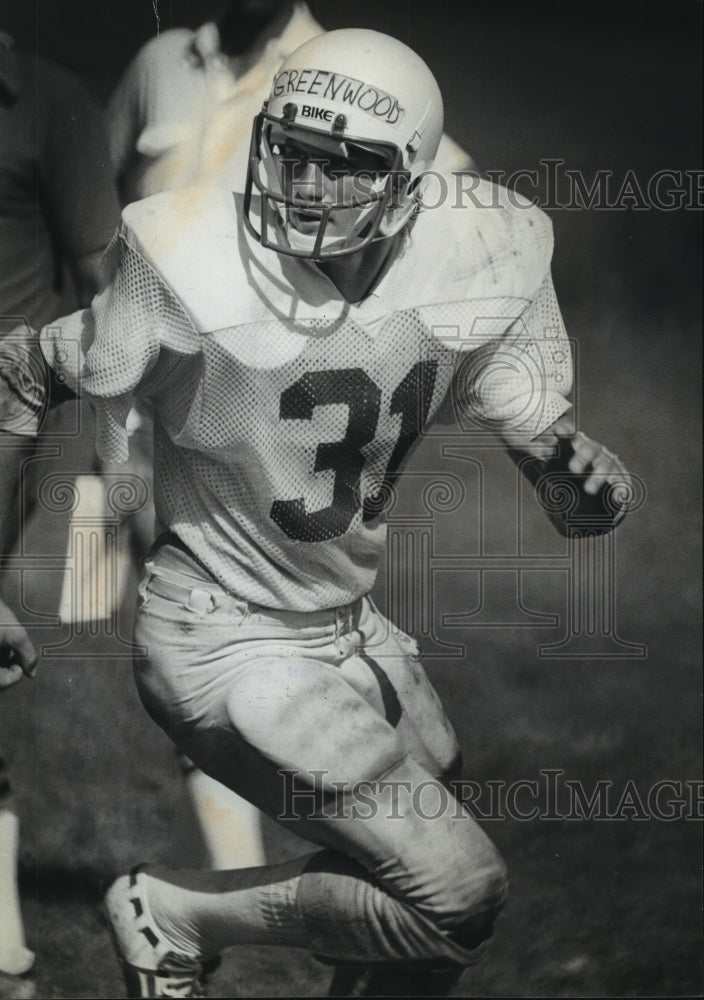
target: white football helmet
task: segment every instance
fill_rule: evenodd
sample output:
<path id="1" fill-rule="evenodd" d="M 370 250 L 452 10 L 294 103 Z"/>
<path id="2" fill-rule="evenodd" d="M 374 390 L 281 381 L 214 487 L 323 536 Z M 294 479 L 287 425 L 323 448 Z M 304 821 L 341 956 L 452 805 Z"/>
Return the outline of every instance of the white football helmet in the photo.
<path id="1" fill-rule="evenodd" d="M 284 254 L 321 260 L 352 254 L 375 240 L 388 238 L 405 226 L 418 205 L 420 177 L 432 167 L 443 130 L 443 104 L 438 84 L 424 61 L 403 43 L 387 35 L 364 29 L 342 29 L 319 35 L 301 46 L 285 60 L 273 80 L 271 94 L 254 122 L 245 194 L 245 223 L 261 244 Z"/>

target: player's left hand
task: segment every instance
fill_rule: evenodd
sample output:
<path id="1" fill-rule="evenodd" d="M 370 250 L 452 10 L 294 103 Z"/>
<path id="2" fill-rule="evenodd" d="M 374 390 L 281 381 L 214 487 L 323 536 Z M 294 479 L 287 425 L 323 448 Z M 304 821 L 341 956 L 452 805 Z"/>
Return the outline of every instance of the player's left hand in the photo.
<path id="1" fill-rule="evenodd" d="M 0 690 L 8 688 L 19 682 L 24 676 L 33 677 L 36 671 L 37 663 L 37 654 L 25 629 L 18 621 L 9 607 L 0 600 Z"/>
<path id="2" fill-rule="evenodd" d="M 538 437 L 530 441 L 523 440 L 517 436 L 505 435 L 503 440 L 512 451 L 552 464 L 561 460 L 565 470 L 582 478 L 582 487 L 585 493 L 595 496 L 606 483 L 616 488 L 619 484 L 623 486 L 624 496 L 629 495 L 632 486 L 630 476 L 619 458 L 602 444 L 588 437 L 582 432 L 576 430 L 572 416 L 568 413 L 562 416 Z"/>
<path id="3" fill-rule="evenodd" d="M 573 529 L 577 524 L 602 532 L 610 531 L 624 518 L 633 497 L 633 484 L 630 476 L 618 456 L 603 445 L 576 429 L 571 414 L 565 414 L 537 438 L 527 441 L 508 435 L 503 436 L 509 452 L 538 491 L 538 499 L 559 531 L 566 533 L 569 518 Z M 570 504 L 569 494 L 562 494 L 562 484 L 568 485 L 576 499 Z M 559 510 L 559 502 L 564 499 L 570 509 Z"/>
<path id="4" fill-rule="evenodd" d="M 588 437 L 582 431 L 575 431 L 571 420 L 559 420 L 553 426 L 553 431 L 562 452 L 565 456 L 567 470 L 574 475 L 583 476 L 582 488 L 587 495 L 596 496 L 603 487 L 609 485 L 614 497 L 623 496 L 624 504 L 632 492 L 631 478 L 618 456 L 610 451 L 602 444 Z"/>
<path id="5" fill-rule="evenodd" d="M 589 438 L 581 432 L 577 432 L 569 441 L 573 453 L 567 463 L 568 470 L 574 474 L 586 474 L 582 487 L 586 494 L 596 496 L 603 486 L 609 485 L 614 492 L 614 496 L 622 495 L 626 499 L 631 493 L 631 478 L 620 459 L 603 445 Z"/>

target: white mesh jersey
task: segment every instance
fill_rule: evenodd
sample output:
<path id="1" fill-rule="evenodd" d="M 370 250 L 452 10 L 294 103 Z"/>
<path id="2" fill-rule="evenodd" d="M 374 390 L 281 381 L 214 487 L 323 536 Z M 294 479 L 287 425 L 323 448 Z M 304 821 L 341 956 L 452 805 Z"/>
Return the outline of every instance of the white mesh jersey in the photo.
<path id="1" fill-rule="evenodd" d="M 128 207 L 105 259 L 108 283 L 91 307 L 41 331 L 42 347 L 49 363 L 92 400 L 98 415 L 98 448 L 105 458 L 120 461 L 127 457 L 126 417 L 134 395 L 151 398 L 156 414 L 155 501 L 160 522 L 178 535 L 228 591 L 268 607 L 307 610 L 346 604 L 372 586 L 386 535 L 377 497 L 454 383 L 464 406 L 476 417 L 535 436 L 566 410 L 571 378 L 569 350 L 548 272 L 553 240 L 546 216 L 501 190 L 482 185 L 483 199 L 494 198 L 494 208 L 446 205 L 421 212 L 400 254 L 372 294 L 356 306 L 348 304 L 315 264 L 261 248 L 244 230 L 239 197 L 224 189 L 198 188 L 158 195 Z"/>

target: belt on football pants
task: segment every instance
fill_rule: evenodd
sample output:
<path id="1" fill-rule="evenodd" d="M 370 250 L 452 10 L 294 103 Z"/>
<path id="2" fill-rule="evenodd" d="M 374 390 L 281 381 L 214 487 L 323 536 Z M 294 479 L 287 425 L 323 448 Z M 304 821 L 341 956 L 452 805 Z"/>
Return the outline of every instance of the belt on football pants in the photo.
<path id="1" fill-rule="evenodd" d="M 156 572 L 148 561 L 145 565 L 145 570 L 149 574 L 146 581 L 149 591 L 158 596 L 187 606 L 195 611 L 205 613 L 214 610 L 218 603 L 215 588 L 211 589 L 205 586 L 196 586 L 190 587 L 161 575 L 162 571 Z M 242 611 L 246 610 L 246 605 L 243 601 Z"/>
<path id="2" fill-rule="evenodd" d="M 193 578 L 193 584 L 183 582 L 186 577 L 169 571 L 166 567 L 156 566 L 148 556 L 144 564 L 144 583 L 151 593 L 182 605 L 200 614 L 208 614 L 220 606 L 247 616 L 256 616 L 261 620 L 277 623 L 293 628 L 334 626 L 336 634 L 345 634 L 359 627 L 365 615 L 365 600 L 362 596 L 354 602 L 344 606 L 306 611 L 298 611 L 268 608 L 232 594 L 215 582 Z M 368 610 L 374 610 L 371 602 L 367 602 Z"/>

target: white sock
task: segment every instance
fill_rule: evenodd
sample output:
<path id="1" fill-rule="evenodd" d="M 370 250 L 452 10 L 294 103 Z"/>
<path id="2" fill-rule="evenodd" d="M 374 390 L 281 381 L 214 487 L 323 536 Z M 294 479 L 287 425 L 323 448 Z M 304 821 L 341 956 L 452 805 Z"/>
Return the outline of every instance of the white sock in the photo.
<path id="1" fill-rule="evenodd" d="M 19 822 L 15 813 L 9 808 L 0 807 L 0 970 L 11 975 L 21 975 L 30 969 L 34 961 L 34 954 L 26 947 L 17 882 L 17 864 L 19 833 Z"/>
<path id="2" fill-rule="evenodd" d="M 297 910 L 296 897 L 299 879 L 310 855 L 280 865 L 222 871 L 173 870 L 150 865 L 143 873 L 144 885 L 143 898 L 155 928 L 176 952 L 209 957 L 234 944 L 265 944 L 294 947 L 307 947 L 308 937 Z"/>

